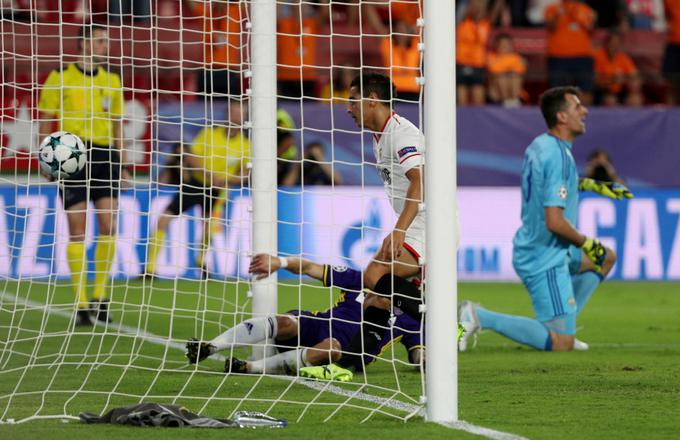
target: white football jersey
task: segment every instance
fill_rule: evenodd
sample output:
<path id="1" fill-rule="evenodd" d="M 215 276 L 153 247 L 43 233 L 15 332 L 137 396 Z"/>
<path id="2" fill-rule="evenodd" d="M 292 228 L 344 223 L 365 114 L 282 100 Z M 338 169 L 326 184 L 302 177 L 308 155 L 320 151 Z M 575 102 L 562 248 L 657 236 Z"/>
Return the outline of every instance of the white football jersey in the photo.
<path id="1" fill-rule="evenodd" d="M 376 159 L 376 164 L 389 199 L 396 214 L 400 215 L 403 209 L 408 188 L 410 184 L 406 174 L 410 169 L 424 164 L 424 152 L 425 146 L 424 135 L 413 123 L 393 112 L 391 116 L 385 123 L 382 133 L 373 135 L 373 146 Z M 423 213 L 419 213 L 412 225 L 420 223 L 424 224 Z"/>

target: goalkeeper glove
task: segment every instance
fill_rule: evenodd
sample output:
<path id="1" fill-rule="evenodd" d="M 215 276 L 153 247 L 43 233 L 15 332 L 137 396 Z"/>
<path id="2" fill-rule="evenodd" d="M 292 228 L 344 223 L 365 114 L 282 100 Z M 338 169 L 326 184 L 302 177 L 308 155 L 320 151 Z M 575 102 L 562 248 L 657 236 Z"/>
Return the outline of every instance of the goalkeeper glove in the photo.
<path id="1" fill-rule="evenodd" d="M 581 178 L 579 182 L 579 191 L 589 191 L 594 192 L 612 199 L 621 200 L 624 198 L 631 198 L 634 196 L 627 187 L 619 183 L 600 181 L 588 178 Z"/>
<path id="2" fill-rule="evenodd" d="M 584 242 L 581 247 L 587 256 L 595 266 L 597 272 L 600 272 L 604 263 L 606 256 L 606 250 L 599 240 L 595 239 L 587 238 Z"/>

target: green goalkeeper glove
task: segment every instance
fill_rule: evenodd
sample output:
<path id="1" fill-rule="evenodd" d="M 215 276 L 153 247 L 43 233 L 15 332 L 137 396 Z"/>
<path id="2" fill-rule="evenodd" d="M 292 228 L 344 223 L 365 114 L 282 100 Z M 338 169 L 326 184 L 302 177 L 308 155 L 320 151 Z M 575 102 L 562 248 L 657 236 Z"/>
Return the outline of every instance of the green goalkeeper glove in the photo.
<path id="1" fill-rule="evenodd" d="M 599 240 L 595 239 L 587 238 L 581 247 L 581 248 L 594 265 L 597 272 L 600 272 L 604 263 L 606 256 L 606 250 Z"/>
<path id="2" fill-rule="evenodd" d="M 621 184 L 614 182 L 610 182 L 600 181 L 588 178 L 581 178 L 579 181 L 579 191 L 589 191 L 594 192 L 612 199 L 621 200 L 625 197 L 630 199 L 634 196 L 627 187 Z"/>

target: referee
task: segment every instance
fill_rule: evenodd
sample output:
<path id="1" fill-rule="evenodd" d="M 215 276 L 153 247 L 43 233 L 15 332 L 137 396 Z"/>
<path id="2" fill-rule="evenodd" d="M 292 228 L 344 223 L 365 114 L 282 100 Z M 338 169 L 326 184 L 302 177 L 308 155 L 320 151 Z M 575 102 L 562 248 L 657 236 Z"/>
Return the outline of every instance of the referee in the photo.
<path id="1" fill-rule="evenodd" d="M 205 276 L 208 271 L 203 257 L 209 245 L 212 232 L 211 224 L 223 211 L 226 200 L 228 186 L 241 186 L 247 183 L 247 164 L 250 160 L 251 145 L 242 127 L 245 119 L 245 103 L 232 99 L 227 106 L 227 126 L 211 125 L 203 128 L 194 139 L 188 151 L 184 150 L 182 179 L 179 190 L 159 219 L 156 228 L 149 241 L 145 276 L 154 276 L 157 271 L 157 257 L 164 241 L 167 229 L 171 221 L 194 206 L 200 206 L 203 212 L 204 226 L 203 242 L 198 254 L 197 263 Z"/>
<path id="2" fill-rule="evenodd" d="M 121 156 L 123 144 L 122 117 L 125 109 L 120 76 L 110 72 L 103 67 L 108 51 L 108 33 L 106 27 L 92 24 L 81 27 L 78 38 L 78 48 L 82 60 L 51 72 L 43 85 L 38 106 L 41 113 L 40 126 L 40 136 L 47 136 L 52 132 L 56 121 L 59 129 L 79 136 L 86 144 L 88 155 L 87 166 L 71 179 L 62 181 L 59 190 L 67 216 L 70 237 L 67 248 L 68 262 L 78 299 L 78 307 L 75 324 L 79 326 L 92 325 L 94 319 L 111 323 L 108 307 L 109 300 L 106 287 L 115 251 L 119 185 L 121 174 Z M 87 261 L 85 241 L 88 201 L 93 201 L 99 231 L 95 252 L 95 282 L 92 302 L 87 299 Z M 127 178 L 127 172 L 122 170 L 123 178 Z"/>

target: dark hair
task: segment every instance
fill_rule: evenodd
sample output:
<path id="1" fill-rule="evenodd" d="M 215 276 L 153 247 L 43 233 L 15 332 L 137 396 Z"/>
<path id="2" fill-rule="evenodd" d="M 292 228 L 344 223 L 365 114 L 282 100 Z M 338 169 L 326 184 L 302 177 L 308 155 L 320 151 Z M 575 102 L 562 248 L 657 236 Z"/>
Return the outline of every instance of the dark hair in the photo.
<path id="1" fill-rule="evenodd" d="M 589 154 L 587 160 L 590 161 L 601 155 L 604 155 L 607 161 L 610 161 L 609 153 L 605 150 L 603 149 L 593 149 Z"/>
<path id="2" fill-rule="evenodd" d="M 513 36 L 506 32 L 500 32 L 502 33 L 498 33 L 495 38 L 495 41 L 498 42 L 505 39 L 509 40 L 513 40 Z"/>
<path id="3" fill-rule="evenodd" d="M 383 104 L 388 106 L 391 100 L 397 97 L 396 89 L 389 77 L 379 73 L 365 73 L 356 76 L 351 83 L 349 87 L 356 87 L 361 91 L 362 97 L 368 97 L 371 93 L 375 93 L 377 97 Z"/>
<path id="4" fill-rule="evenodd" d="M 567 104 L 566 95 L 571 94 L 578 96 L 580 95 L 580 91 L 577 87 L 569 86 L 565 86 L 563 87 L 555 87 L 547 90 L 541 95 L 539 103 L 541 111 L 548 128 L 553 128 L 557 123 L 557 113 L 565 110 Z"/>

